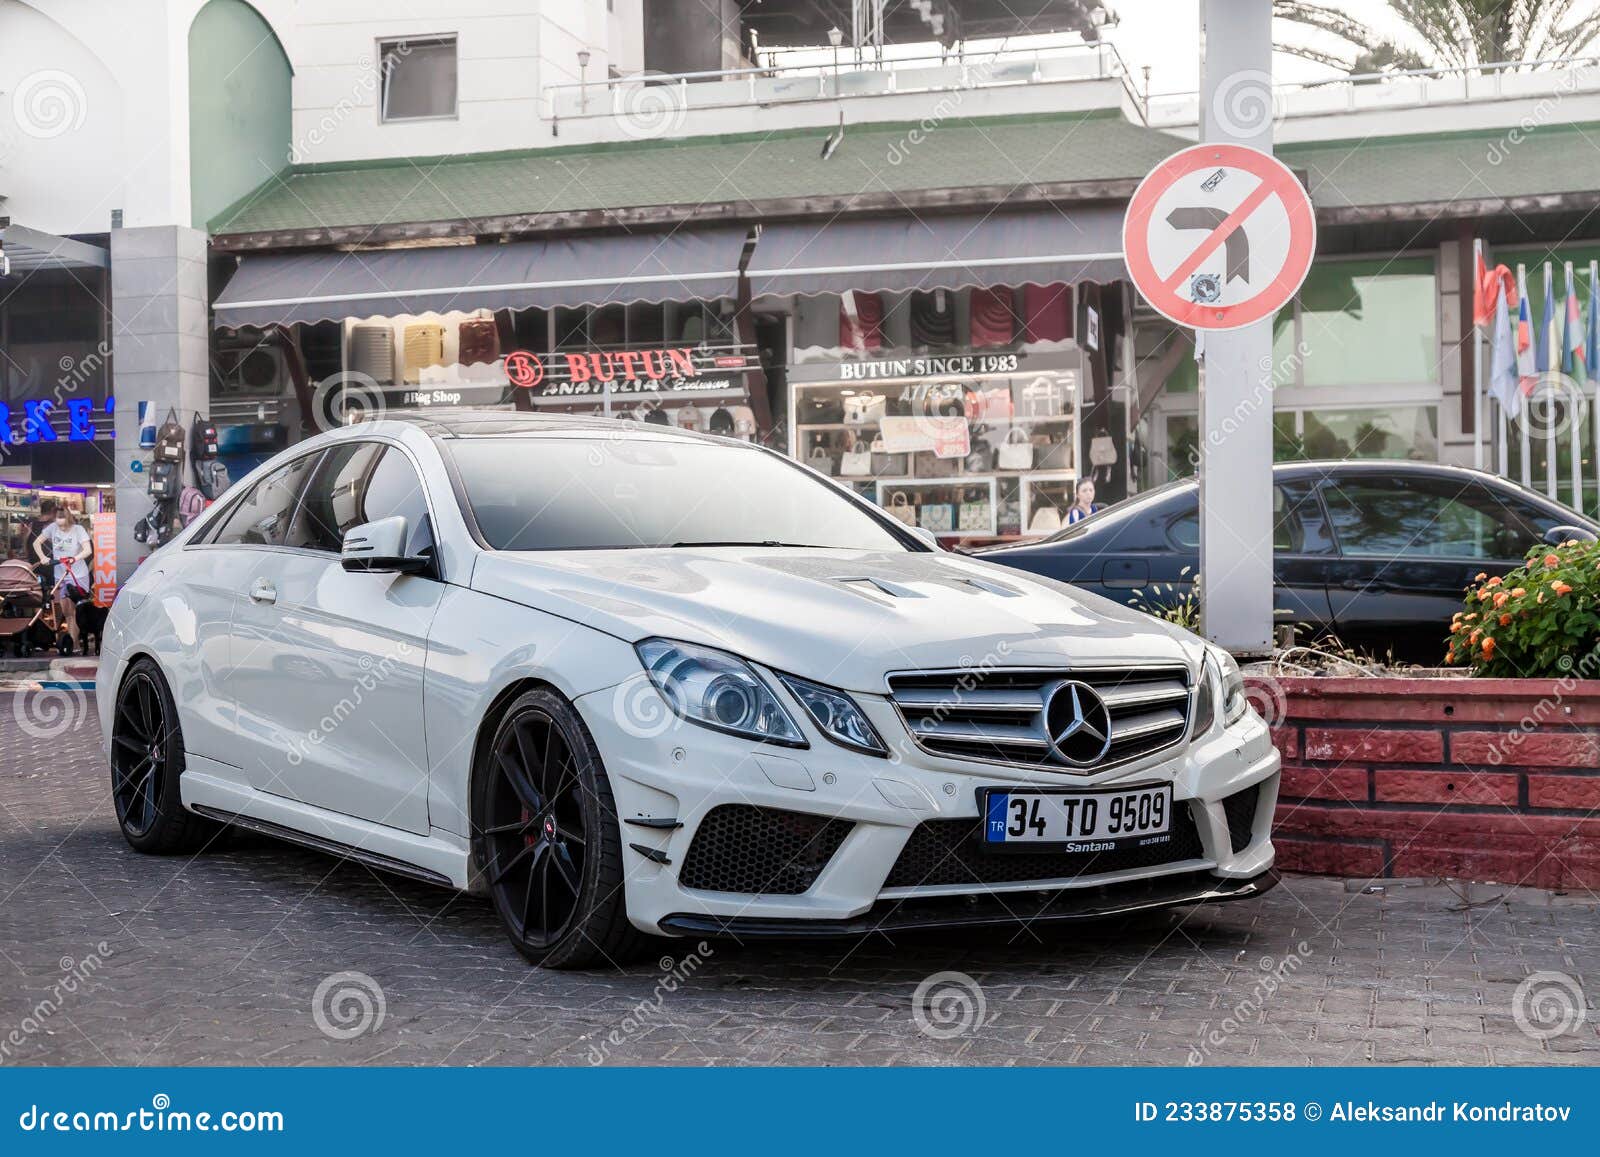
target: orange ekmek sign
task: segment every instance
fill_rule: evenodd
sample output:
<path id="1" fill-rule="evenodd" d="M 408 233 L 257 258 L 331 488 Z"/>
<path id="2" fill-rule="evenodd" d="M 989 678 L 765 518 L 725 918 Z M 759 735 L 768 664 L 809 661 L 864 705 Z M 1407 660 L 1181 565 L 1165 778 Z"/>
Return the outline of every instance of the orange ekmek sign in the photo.
<path id="1" fill-rule="evenodd" d="M 116 513 L 100 513 L 92 516 L 91 529 L 93 551 L 92 590 L 95 605 L 108 608 L 113 602 L 117 589 Z"/>

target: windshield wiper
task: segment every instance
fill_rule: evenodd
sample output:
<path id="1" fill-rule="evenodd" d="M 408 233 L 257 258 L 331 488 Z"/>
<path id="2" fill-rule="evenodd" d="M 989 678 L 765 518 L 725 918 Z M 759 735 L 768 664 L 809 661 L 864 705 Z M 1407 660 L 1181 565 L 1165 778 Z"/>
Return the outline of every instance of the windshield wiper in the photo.
<path id="1" fill-rule="evenodd" d="M 828 549 L 817 544 L 792 543 L 775 540 L 707 540 L 703 541 L 681 541 L 670 544 L 672 548 L 727 547 L 747 547 Z"/>

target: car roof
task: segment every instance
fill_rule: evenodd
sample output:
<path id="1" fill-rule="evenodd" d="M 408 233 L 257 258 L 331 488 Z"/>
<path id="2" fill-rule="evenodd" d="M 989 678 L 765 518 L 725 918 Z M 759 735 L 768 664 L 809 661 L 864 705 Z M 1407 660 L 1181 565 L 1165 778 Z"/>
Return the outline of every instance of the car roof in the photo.
<path id="1" fill-rule="evenodd" d="M 357 423 L 354 428 L 382 433 L 382 427 L 391 423 L 416 428 L 437 439 L 506 436 L 510 435 L 544 437 L 599 435 L 617 437 L 682 441 L 703 441 L 748 445 L 741 441 L 628 418 L 613 418 L 596 415 L 546 414 L 537 412 L 459 408 L 390 410 L 371 420 Z"/>

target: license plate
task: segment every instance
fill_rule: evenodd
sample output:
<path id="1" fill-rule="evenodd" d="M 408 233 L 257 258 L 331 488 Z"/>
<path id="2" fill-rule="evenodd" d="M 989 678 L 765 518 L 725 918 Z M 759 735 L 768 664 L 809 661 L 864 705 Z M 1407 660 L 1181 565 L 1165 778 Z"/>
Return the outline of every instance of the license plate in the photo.
<path id="1" fill-rule="evenodd" d="M 1025 789 L 985 788 L 979 793 L 984 818 L 983 845 L 989 851 L 1023 846 L 1031 851 L 1046 848 L 1070 852 L 1096 853 L 1121 846 L 1139 846 L 1163 843 L 1171 839 L 1170 826 L 1174 804 L 1170 784 L 1090 791 L 1059 789 Z"/>

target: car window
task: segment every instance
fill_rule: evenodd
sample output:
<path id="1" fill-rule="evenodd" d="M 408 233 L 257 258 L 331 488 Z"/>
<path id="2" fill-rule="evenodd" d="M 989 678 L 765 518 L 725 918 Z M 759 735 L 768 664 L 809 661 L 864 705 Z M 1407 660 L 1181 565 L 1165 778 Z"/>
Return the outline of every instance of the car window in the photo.
<path id="1" fill-rule="evenodd" d="M 905 552 L 909 546 L 883 514 L 856 502 L 786 459 L 748 446 L 663 438 L 629 437 L 496 437 L 453 438 L 441 443 L 454 460 L 467 499 L 483 539 L 492 549 L 518 551 L 747 545 L 802 546 Z"/>
<path id="2" fill-rule="evenodd" d="M 225 517 L 210 542 L 219 545 L 284 545 L 298 496 L 312 466 L 321 455 L 307 454 L 283 465 L 257 482 Z"/>
<path id="3" fill-rule="evenodd" d="M 1274 551 L 1300 553 L 1308 549 L 1308 526 L 1321 521 L 1321 513 L 1308 489 L 1291 485 L 1274 487 Z M 1199 522 L 1197 504 L 1167 522 L 1166 533 L 1169 543 L 1179 550 L 1191 551 L 1199 548 Z"/>
<path id="4" fill-rule="evenodd" d="M 1343 555 L 1350 557 L 1517 559 L 1538 539 L 1532 529 L 1504 504 L 1475 483 L 1428 479 L 1346 479 L 1324 483 L 1322 495 Z"/>
<path id="5" fill-rule="evenodd" d="M 288 544 L 306 549 L 335 553 L 341 551 L 344 535 L 355 526 L 394 515 L 405 515 L 412 535 L 425 531 L 427 507 L 419 477 L 402 451 L 380 443 L 358 442 L 333 446 L 324 455 L 305 492 Z"/>

